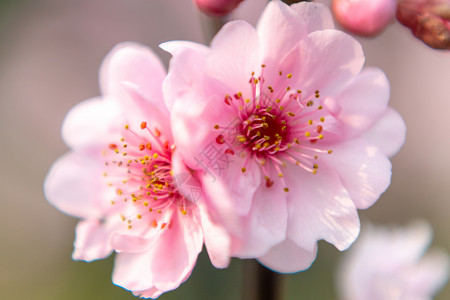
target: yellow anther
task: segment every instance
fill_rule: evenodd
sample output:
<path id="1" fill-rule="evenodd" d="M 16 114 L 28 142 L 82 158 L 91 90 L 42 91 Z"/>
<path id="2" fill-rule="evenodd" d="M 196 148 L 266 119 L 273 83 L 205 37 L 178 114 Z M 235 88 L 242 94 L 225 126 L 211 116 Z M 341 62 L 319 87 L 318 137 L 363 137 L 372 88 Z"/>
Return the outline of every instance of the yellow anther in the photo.
<path id="1" fill-rule="evenodd" d="M 325 120 L 324 116 L 323 118 L 322 116 L 320 119 L 321 122 L 324 122 Z"/>
<path id="2" fill-rule="evenodd" d="M 323 108 L 323 106 L 321 104 L 319 107 L 318 105 L 318 110 L 324 109 Z"/>
<path id="3" fill-rule="evenodd" d="M 188 214 L 187 213 L 187 211 L 183 209 L 182 211 L 181 209 L 181 213 L 184 215 Z"/>
<path id="4" fill-rule="evenodd" d="M 142 216 L 138 214 L 137 217 L 137 219 L 141 219 L 142 217 Z"/>
<path id="5" fill-rule="evenodd" d="M 158 153 L 154 153 L 153 156 L 153 158 L 156 158 L 154 159 L 158 158 L 159 154 L 158 156 Z"/>
<path id="6" fill-rule="evenodd" d="M 312 171 L 312 173 L 313 175 L 317 174 L 317 170 L 316 169 Z"/>
<path id="7" fill-rule="evenodd" d="M 328 154 L 331 154 L 332 152 L 332 150 L 328 150 Z"/>
<path id="8" fill-rule="evenodd" d="M 219 129 L 220 128 L 219 125 L 215 124 L 217 125 L 214 125 L 214 127 L 215 129 Z"/>
<path id="9" fill-rule="evenodd" d="M 313 124 L 313 121 L 312 120 L 308 120 L 308 124 L 311 125 Z"/>
<path id="10" fill-rule="evenodd" d="M 321 133 L 318 137 L 319 139 L 323 139 L 324 137 Z"/>
<path id="11" fill-rule="evenodd" d="M 308 137 L 310 137 L 311 133 L 309 132 L 305 132 L 305 136 Z"/>
<path id="12" fill-rule="evenodd" d="M 278 173 L 278 177 L 281 177 L 279 178 L 283 177 L 283 174 L 282 173 Z"/>
<path id="13" fill-rule="evenodd" d="M 285 192 L 289 192 L 289 190 L 286 186 L 284 189 Z"/>
<path id="14" fill-rule="evenodd" d="M 290 78 L 288 79 L 292 78 L 292 74 L 290 72 L 287 76 L 287 78 Z"/>
<path id="15" fill-rule="evenodd" d="M 246 168 L 244 167 L 243 166 L 241 170 L 243 174 L 244 173 L 246 172 Z"/>
<path id="16" fill-rule="evenodd" d="M 146 201 L 144 202 L 143 203 L 144 206 L 148 206 L 148 202 Z"/>
<path id="17" fill-rule="evenodd" d="M 125 129 L 129 129 L 129 125 L 128 124 L 124 126 Z"/>
<path id="18" fill-rule="evenodd" d="M 264 135 L 264 139 L 266 140 L 270 140 L 270 136 Z"/>
<path id="19" fill-rule="evenodd" d="M 284 106 L 280 106 L 279 109 L 281 111 L 283 111 L 284 110 Z"/>
<path id="20" fill-rule="evenodd" d="M 313 167 L 314 169 L 318 169 L 319 165 L 318 167 L 318 164 L 314 164 Z"/>

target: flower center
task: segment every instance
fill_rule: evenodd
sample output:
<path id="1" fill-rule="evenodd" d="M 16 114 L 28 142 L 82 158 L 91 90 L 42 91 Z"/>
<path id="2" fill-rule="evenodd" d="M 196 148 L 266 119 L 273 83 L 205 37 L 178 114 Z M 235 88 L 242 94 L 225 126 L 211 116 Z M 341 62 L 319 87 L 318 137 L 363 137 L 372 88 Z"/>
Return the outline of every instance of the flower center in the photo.
<path id="1" fill-rule="evenodd" d="M 235 138 L 226 140 L 224 136 L 233 136 L 233 134 L 219 134 L 216 138 L 217 144 L 226 144 L 225 154 L 233 155 L 242 151 L 245 161 L 242 167 L 242 172 L 245 173 L 250 159 L 256 160 L 265 176 L 267 188 L 274 184 L 273 177 L 279 177 L 286 192 L 289 191 L 284 181 L 282 168 L 288 163 L 295 164 L 311 174 L 316 174 L 319 167 L 319 155 L 326 153 L 331 154 L 332 150 L 326 149 L 320 141 L 324 139 L 327 123 L 324 118 L 331 119 L 331 115 L 324 110 L 320 102 L 320 93 L 318 89 L 309 95 L 303 95 L 302 91 L 292 89 L 288 84 L 293 75 L 289 73 L 285 77 L 280 70 L 275 86 L 267 85 L 263 76 L 265 65 L 261 67 L 261 75 L 256 79 L 254 71 L 249 81 L 251 88 L 251 95 L 245 95 L 241 92 L 237 92 L 233 97 L 226 95 L 223 102 L 236 112 L 238 121 L 231 129 L 235 131 Z M 215 129 L 230 130 L 230 126 L 222 126 L 216 123 Z"/>
<path id="2" fill-rule="evenodd" d="M 110 144 L 104 155 L 107 159 L 105 163 L 106 169 L 103 175 L 108 179 L 108 185 L 115 189 L 115 197 L 110 203 L 120 210 L 121 219 L 127 223 L 128 228 L 132 230 L 132 224 L 138 220 L 145 220 L 140 225 L 147 227 L 164 229 L 168 224 L 170 229 L 170 212 L 175 208 L 179 208 L 182 214 L 187 214 L 185 197 L 178 193 L 172 174 L 171 157 L 175 148 L 169 145 L 169 141 L 163 141 L 158 129 L 152 130 L 148 128 L 146 122 L 141 122 L 140 127 L 141 131 L 136 131 L 126 124 L 120 144 Z"/>
<path id="3" fill-rule="evenodd" d="M 256 108 L 254 112 L 249 115 L 238 127 L 240 133 L 239 140 L 252 152 L 258 155 L 265 153 L 273 154 L 279 151 L 284 151 L 287 147 L 288 129 L 286 125 L 287 123 L 282 114 L 278 113 L 270 106 L 266 108 Z"/>

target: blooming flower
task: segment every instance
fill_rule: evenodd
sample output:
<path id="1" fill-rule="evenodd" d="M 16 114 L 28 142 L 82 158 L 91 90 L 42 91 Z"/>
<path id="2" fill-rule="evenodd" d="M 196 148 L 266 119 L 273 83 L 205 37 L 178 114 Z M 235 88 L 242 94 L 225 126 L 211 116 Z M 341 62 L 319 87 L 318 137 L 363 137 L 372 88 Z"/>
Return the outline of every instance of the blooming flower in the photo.
<path id="1" fill-rule="evenodd" d="M 410 29 L 415 36 L 429 46 L 436 49 L 446 50 L 450 50 L 450 0 L 399 0 L 397 7 L 396 16 L 401 23 Z"/>
<path id="2" fill-rule="evenodd" d="M 346 29 L 353 33 L 365 36 L 373 36 L 381 32 L 394 18 L 396 6 L 396 0 L 373 0 L 369 1 L 365 0 L 333 0 L 332 7 L 334 15 L 339 23 Z"/>
<path id="3" fill-rule="evenodd" d="M 227 249 L 228 241 L 224 231 L 214 223 L 203 202 L 202 190 L 194 176 L 184 165 L 178 154 L 171 135 L 168 112 L 162 96 L 162 84 L 165 72 L 161 63 L 151 51 L 137 44 L 123 43 L 113 49 L 102 64 L 100 75 L 100 83 L 103 96 L 85 101 L 74 107 L 66 117 L 63 127 L 63 138 L 72 150 L 53 165 L 45 181 L 45 192 L 49 202 L 64 212 L 82 219 L 77 225 L 73 256 L 77 260 L 91 261 L 109 256 L 113 251 L 117 252 L 112 282 L 142 297 L 156 298 L 163 292 L 174 289 L 187 279 L 194 266 L 204 240 L 214 265 L 218 267 L 225 267 L 228 263 Z"/>
<path id="4" fill-rule="evenodd" d="M 410 224 L 404 228 L 388 228 L 369 226 L 359 239 L 355 246 L 350 249 L 342 263 L 337 274 L 337 286 L 341 299 L 350 300 L 366 299 L 371 300 L 396 300 L 431 299 L 447 281 L 449 262 L 447 253 L 440 251 L 430 251 L 424 255 L 432 240 L 432 231 L 429 224 L 423 221 Z"/>
<path id="5" fill-rule="evenodd" d="M 271 1 L 263 13 L 256 30 L 243 20 L 227 23 L 213 40 L 210 47 L 183 41 L 165 43 L 160 46 L 173 54 L 171 66 L 163 88 L 168 102 L 175 142 L 188 167 L 197 171 L 210 203 L 216 207 L 232 236 L 231 254 L 241 258 L 257 258 L 268 267 L 281 272 L 294 272 L 307 268 L 315 258 L 317 240 L 324 239 L 343 251 L 358 237 L 359 219 L 356 210 L 371 206 L 390 183 L 391 165 L 387 157 L 395 153 L 404 142 L 405 128 L 402 119 L 395 111 L 387 107 L 389 96 L 389 84 L 384 74 L 379 69 L 369 68 L 362 70 L 364 59 L 360 44 L 349 35 L 335 30 L 330 11 L 321 4 L 301 2 L 290 7 L 278 1 Z"/>

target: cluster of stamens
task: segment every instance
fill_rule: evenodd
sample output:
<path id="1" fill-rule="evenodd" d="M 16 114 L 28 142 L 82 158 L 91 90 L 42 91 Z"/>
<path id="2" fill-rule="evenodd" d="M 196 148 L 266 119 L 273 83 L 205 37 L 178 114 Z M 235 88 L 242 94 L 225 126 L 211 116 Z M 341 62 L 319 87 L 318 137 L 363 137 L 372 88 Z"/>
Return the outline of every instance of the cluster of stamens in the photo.
<path id="1" fill-rule="evenodd" d="M 320 103 L 320 93 L 317 89 L 313 95 L 302 96 L 302 91 L 292 89 L 287 82 L 292 78 L 292 74 L 284 75 L 280 70 L 276 88 L 266 84 L 263 76 L 265 65 L 262 65 L 261 74 L 257 79 L 253 71 L 249 81 L 252 93 L 248 99 L 240 91 L 232 96 L 226 95 L 224 99 L 225 104 L 235 109 L 238 119 L 237 126 L 233 126 L 236 133 L 235 140 L 226 142 L 234 146 L 225 150 L 228 154 L 241 153 L 246 159 L 241 171 L 245 174 L 250 158 L 258 162 L 266 180 L 266 187 L 271 187 L 274 183 L 270 175 L 272 166 L 275 170 L 283 185 L 286 192 L 290 191 L 284 182 L 282 168 L 288 163 L 292 163 L 313 174 L 317 174 L 319 166 L 318 162 L 319 154 L 326 153 L 331 154 L 331 150 L 322 147 L 317 143 L 324 139 L 325 114 Z M 225 143 L 221 133 L 216 140 L 218 144 Z M 213 127 L 217 130 L 227 128 L 217 124 Z"/>
<path id="2" fill-rule="evenodd" d="M 165 229 L 171 228 L 170 218 L 164 217 L 164 213 L 170 206 L 175 205 L 183 215 L 187 214 L 186 199 L 178 193 L 173 178 L 171 163 L 172 152 L 176 149 L 167 141 L 163 141 L 161 134 L 158 129 L 151 130 L 144 121 L 140 123 L 140 131 L 132 130 L 129 125 L 125 125 L 120 144 L 110 144 L 104 154 L 106 158 L 104 175 L 108 180 L 108 185 L 115 190 L 115 199 L 110 203 L 119 209 L 121 218 L 127 225 L 128 229 L 132 229 L 134 221 L 144 221 L 145 227 Z"/>

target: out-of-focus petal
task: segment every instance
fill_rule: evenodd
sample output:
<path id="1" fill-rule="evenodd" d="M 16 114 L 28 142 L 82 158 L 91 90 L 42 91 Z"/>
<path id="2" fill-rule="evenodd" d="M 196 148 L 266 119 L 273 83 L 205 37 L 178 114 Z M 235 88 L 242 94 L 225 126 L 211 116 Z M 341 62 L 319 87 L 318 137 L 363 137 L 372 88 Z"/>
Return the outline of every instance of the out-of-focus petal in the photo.
<path id="1" fill-rule="evenodd" d="M 365 132 L 363 136 L 372 144 L 382 151 L 386 156 L 390 157 L 396 154 L 404 143 L 406 138 L 406 125 L 404 121 L 398 112 L 389 107 L 382 116 L 369 130 Z"/>
<path id="2" fill-rule="evenodd" d="M 74 245 L 74 251 L 71 256 L 75 260 L 80 260 L 91 261 L 108 257 L 112 252 L 113 250 L 110 243 L 110 232 L 101 221 L 93 219 L 95 220 L 86 220 L 78 222 L 76 229 L 76 235 Z"/>
<path id="3" fill-rule="evenodd" d="M 101 156 L 95 152 L 100 149 L 90 149 L 83 152 L 69 153 L 59 159 L 54 163 L 47 176 L 44 183 L 44 189 L 46 197 L 49 202 L 65 213 L 78 217 L 87 219 L 102 218 L 109 208 L 109 192 L 105 189 L 106 183 L 102 181 L 102 161 L 94 158 Z"/>
<path id="4" fill-rule="evenodd" d="M 273 247 L 263 256 L 258 258 L 258 261 L 267 267 L 275 271 L 283 273 L 294 273 L 309 268 L 315 259 L 317 254 L 317 248 L 315 247 L 312 251 L 308 251 L 296 245 L 295 243 L 288 239 L 279 244 Z"/>
<path id="5" fill-rule="evenodd" d="M 107 144 L 111 142 L 111 140 L 117 140 L 120 138 L 117 119 L 122 118 L 120 111 L 115 103 L 108 101 L 99 97 L 95 98 L 89 99 L 79 103 L 70 110 L 65 119 L 62 130 L 62 135 L 65 142 L 69 147 L 92 146 L 92 144 Z"/>

